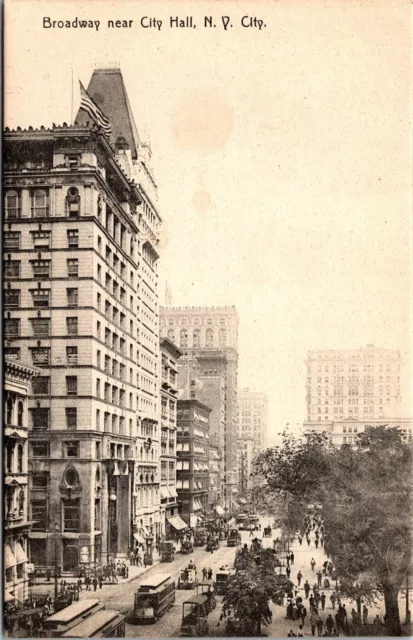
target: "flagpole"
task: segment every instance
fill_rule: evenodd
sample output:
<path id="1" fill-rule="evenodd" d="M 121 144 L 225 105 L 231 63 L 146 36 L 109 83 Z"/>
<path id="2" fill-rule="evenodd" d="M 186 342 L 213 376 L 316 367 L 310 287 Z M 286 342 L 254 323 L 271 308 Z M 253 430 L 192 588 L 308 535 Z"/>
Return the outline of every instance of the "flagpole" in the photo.
<path id="1" fill-rule="evenodd" d="M 74 124 L 73 118 L 74 120 L 74 81 L 73 66 L 72 64 L 71 73 L 71 120 L 71 124 Z"/>

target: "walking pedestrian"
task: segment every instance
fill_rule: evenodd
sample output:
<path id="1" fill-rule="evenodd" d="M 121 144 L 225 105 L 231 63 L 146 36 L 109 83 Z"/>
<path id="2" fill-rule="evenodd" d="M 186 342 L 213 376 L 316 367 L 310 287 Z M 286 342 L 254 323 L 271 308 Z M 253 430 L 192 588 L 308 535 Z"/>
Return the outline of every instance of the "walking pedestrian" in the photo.
<path id="1" fill-rule="evenodd" d="M 314 559 L 315 558 L 312 558 L 310 564 L 311 564 L 311 568 L 313 572 L 316 564 L 316 563 Z"/>
<path id="2" fill-rule="evenodd" d="M 213 572 L 214 571 L 210 568 L 209 567 L 208 574 L 208 579 L 211 580 L 212 580 Z"/>
<path id="3" fill-rule="evenodd" d="M 300 588 L 300 585 L 302 577 L 302 572 L 299 570 L 297 574 L 297 583 Z"/>
<path id="4" fill-rule="evenodd" d="M 334 628 L 334 621 L 331 615 L 332 614 L 329 614 L 326 620 L 326 628 L 329 635 L 331 636 L 333 628 Z"/>
<path id="5" fill-rule="evenodd" d="M 312 636 L 315 636 L 315 634 L 317 622 L 318 615 L 313 612 L 315 611 L 312 611 L 310 616 L 310 620 L 311 630 Z"/>
<path id="6" fill-rule="evenodd" d="M 322 572 L 319 570 L 317 573 L 317 582 L 319 587 L 321 587 L 322 579 Z"/>
<path id="7" fill-rule="evenodd" d="M 98 581 L 96 577 L 94 577 L 92 581 L 94 591 L 96 592 L 98 583 Z"/>
<path id="8" fill-rule="evenodd" d="M 368 609 L 366 605 L 364 605 L 363 608 L 363 624 L 367 625 L 368 615 Z"/>
<path id="9" fill-rule="evenodd" d="M 307 581 L 304 583 L 304 587 L 305 595 L 306 599 L 308 599 L 310 590 L 310 586 L 307 579 Z"/>
<path id="10" fill-rule="evenodd" d="M 85 576 L 85 581 L 86 591 L 89 591 L 90 589 L 90 578 L 89 576 Z"/>
<path id="11" fill-rule="evenodd" d="M 202 571 L 203 580 L 206 580 L 207 579 L 207 575 L 208 573 L 206 568 L 203 568 Z"/>
<path id="12" fill-rule="evenodd" d="M 82 581 L 80 577 L 77 582 L 77 584 L 79 591 L 82 591 Z"/>
<path id="13" fill-rule="evenodd" d="M 315 545 L 316 549 L 318 549 L 319 541 L 319 540 L 317 537 L 315 540 Z"/>
<path id="14" fill-rule="evenodd" d="M 291 570 L 289 566 L 287 564 L 286 570 L 286 574 L 288 579 L 290 578 Z"/>
<path id="15" fill-rule="evenodd" d="M 326 597 L 324 593 L 325 592 L 322 592 L 320 598 L 322 608 L 323 612 L 325 609 Z"/>
<path id="16" fill-rule="evenodd" d="M 102 575 L 100 573 L 98 580 L 99 584 L 99 588 L 102 589 L 103 581 Z"/>
<path id="17" fill-rule="evenodd" d="M 311 612 L 314 608 L 315 602 L 314 596 L 312 594 L 309 599 L 310 610 Z"/>
<path id="18" fill-rule="evenodd" d="M 298 535 L 298 540 L 301 547 L 302 544 L 302 536 L 300 535 Z"/>
<path id="19" fill-rule="evenodd" d="M 319 615 L 318 614 L 316 623 L 318 635 L 320 637 L 322 636 L 323 628 L 323 621 Z"/>
<path id="20" fill-rule="evenodd" d="M 302 624 L 304 627 L 306 616 L 307 618 L 307 612 L 306 608 L 302 605 L 299 614 L 299 618 L 300 616 Z"/>
<path id="21" fill-rule="evenodd" d="M 294 564 L 294 559 L 295 557 L 293 552 L 291 552 L 290 557 L 290 563 L 293 564 Z"/>
<path id="22" fill-rule="evenodd" d="M 334 591 L 333 592 L 330 597 L 330 600 L 332 605 L 332 609 L 335 610 L 336 599 L 336 595 Z"/>

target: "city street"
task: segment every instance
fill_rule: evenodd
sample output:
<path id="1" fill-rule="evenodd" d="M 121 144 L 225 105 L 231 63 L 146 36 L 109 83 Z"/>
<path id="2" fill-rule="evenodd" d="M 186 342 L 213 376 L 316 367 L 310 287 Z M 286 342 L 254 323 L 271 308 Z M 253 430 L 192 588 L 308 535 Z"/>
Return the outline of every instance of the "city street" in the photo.
<path id="1" fill-rule="evenodd" d="M 157 564 L 145 570 L 132 567 L 131 572 L 138 570 L 140 575 L 125 582 L 104 586 L 96 592 L 83 590 L 79 598 L 96 598 L 105 603 L 106 608 L 118 610 L 126 616 L 126 637 L 176 637 L 180 635 L 180 629 L 182 613 L 182 605 L 185 600 L 195 594 L 197 590 L 176 590 L 176 603 L 156 624 L 144 625 L 134 624 L 129 616 L 133 609 L 134 595 L 139 584 L 150 576 L 169 573 L 177 580 L 181 569 L 186 567 L 190 559 L 196 563 L 199 578 L 203 567 L 212 568 L 215 573 L 222 565 L 228 564 L 232 569 L 236 548 L 227 546 L 225 541 L 221 541 L 220 549 L 208 554 L 204 547 L 196 547 L 191 555 L 176 554 L 173 562 Z M 325 557 L 323 548 L 316 549 L 313 538 L 309 547 L 304 539 L 301 547 L 296 539 L 290 547 L 295 556 L 294 563 L 291 567 L 291 580 L 296 584 L 298 571 L 301 570 L 303 577 L 299 591 L 303 598 L 308 614 L 304 627 L 304 635 L 311 635 L 311 628 L 309 622 L 309 605 L 302 586 L 307 579 L 312 587 L 317 580 L 316 573 L 322 567 Z M 270 603 L 273 617 L 270 625 L 262 628 L 263 633 L 271 637 L 286 637 L 290 629 L 297 633 L 300 622 L 286 619 L 286 607 Z M 208 615 L 209 637 L 225 637 L 225 620 L 220 621 L 223 596 L 217 596 L 217 608 Z M 329 597 L 336 586 L 332 583 L 330 589 L 323 589 L 327 598 L 325 611 L 319 611 L 324 621 L 330 612 L 334 616 Z M 379 602 L 377 608 L 369 607 L 369 621 L 371 623 L 377 612 L 382 615 L 385 611 Z M 32 589 L 33 593 L 52 592 L 52 586 L 40 585 Z M 272 537 L 263 539 L 263 547 L 270 547 L 279 532 L 273 530 Z M 242 544 L 252 542 L 248 531 L 242 531 Z M 404 619 L 405 598 L 400 595 L 400 616 Z M 268 518 L 261 517 L 261 531 L 254 534 L 261 538 L 262 530 L 268 523 Z M 344 600 L 350 621 L 351 617 L 351 610 L 356 604 Z M 313 572 L 310 563 L 313 557 L 316 564 Z"/>

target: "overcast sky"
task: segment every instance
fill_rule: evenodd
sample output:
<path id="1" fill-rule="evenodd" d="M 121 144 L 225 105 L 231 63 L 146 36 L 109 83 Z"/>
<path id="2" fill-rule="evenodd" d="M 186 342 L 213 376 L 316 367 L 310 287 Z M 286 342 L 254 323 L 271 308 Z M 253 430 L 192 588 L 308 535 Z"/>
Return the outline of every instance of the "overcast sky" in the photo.
<path id="1" fill-rule="evenodd" d="M 410 6 L 406 0 L 353 1 L 193 2 L 40 2 L 9 0 L 6 4 L 5 126 L 48 126 L 72 119 L 72 68 L 75 82 L 73 104 L 75 114 L 79 103 L 77 77 L 87 86 L 94 68 L 120 64 L 140 135 L 150 139 L 164 225 L 162 259 L 162 282 L 167 278 L 175 305 L 235 305 L 240 315 L 239 356 L 239 384 L 268 393 L 270 406 L 270 438 L 284 426 L 305 420 L 305 359 L 308 348 L 354 348 L 367 344 L 400 349 L 407 358 L 411 342 L 411 61 Z M 43 16 L 56 20 L 88 19 L 101 21 L 100 30 L 42 29 Z M 169 16 L 193 16 L 197 29 L 170 29 Z M 134 19 L 132 29 L 108 30 L 104 24 L 109 19 Z M 263 19 L 266 28 L 243 28 L 239 22 L 246 15 Z M 142 15 L 163 20 L 162 30 L 140 28 Z M 214 16 L 217 28 L 202 27 L 204 15 Z M 230 16 L 233 26 L 224 31 L 220 16 Z"/>

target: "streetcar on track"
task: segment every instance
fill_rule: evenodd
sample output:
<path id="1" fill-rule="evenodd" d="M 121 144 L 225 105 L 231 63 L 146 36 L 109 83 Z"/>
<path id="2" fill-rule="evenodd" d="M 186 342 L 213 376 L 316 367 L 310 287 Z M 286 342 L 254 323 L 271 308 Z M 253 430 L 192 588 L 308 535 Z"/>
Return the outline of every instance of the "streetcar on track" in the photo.
<path id="1" fill-rule="evenodd" d="M 125 638 L 125 616 L 116 611 L 110 610 L 102 610 L 93 614 L 66 632 L 60 637 L 67 638 Z"/>
<path id="2" fill-rule="evenodd" d="M 176 585 L 170 574 L 162 574 L 148 579 L 141 583 L 135 595 L 133 616 L 134 622 L 139 624 L 154 623 L 174 604 L 176 593 Z"/>
<path id="3" fill-rule="evenodd" d="M 98 600 L 92 599 L 86 599 L 77 602 L 47 617 L 42 623 L 42 628 L 40 632 L 40 637 L 51 638 L 56 638 L 61 636 L 86 619 L 98 612 L 105 609 L 105 605 Z"/>

